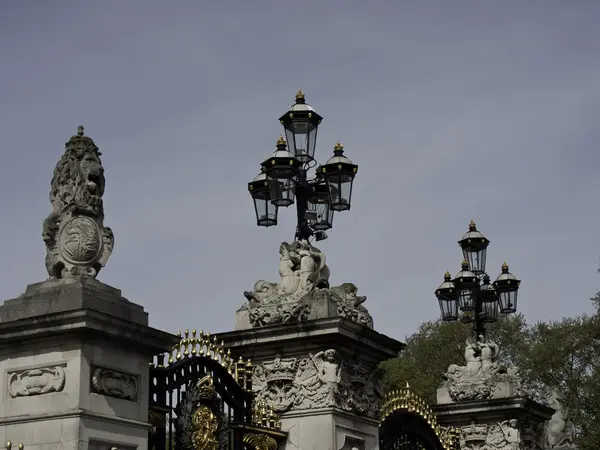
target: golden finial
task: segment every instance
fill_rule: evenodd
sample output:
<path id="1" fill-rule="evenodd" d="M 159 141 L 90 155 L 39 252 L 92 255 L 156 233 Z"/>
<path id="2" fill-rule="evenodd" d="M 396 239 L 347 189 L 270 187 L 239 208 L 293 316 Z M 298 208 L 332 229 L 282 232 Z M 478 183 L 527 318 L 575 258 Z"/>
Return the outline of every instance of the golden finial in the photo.
<path id="1" fill-rule="evenodd" d="M 22 443 L 20 443 L 18 447 L 19 450 L 23 450 L 24 448 L 24 444 Z"/>
<path id="2" fill-rule="evenodd" d="M 282 135 L 281 134 L 277 141 L 277 146 L 284 145 L 286 145 L 286 141 Z"/>
<path id="3" fill-rule="evenodd" d="M 83 136 L 84 134 L 84 127 L 85 126 L 82 125 L 78 126 L 77 133 L 78 136 Z"/>
<path id="4" fill-rule="evenodd" d="M 305 99 L 305 95 L 301 89 L 299 90 L 298 91 L 296 95 L 296 99 L 298 100 L 303 99 Z"/>
<path id="5" fill-rule="evenodd" d="M 408 389 L 410 389 L 410 386 L 408 381 L 407 380 L 405 388 Z"/>
<path id="6" fill-rule="evenodd" d="M 503 271 L 504 270 L 508 270 L 509 268 L 508 263 L 507 265 L 507 261 L 504 261 L 501 267 Z"/>
<path id="7" fill-rule="evenodd" d="M 334 151 L 342 151 L 344 147 L 338 139 L 334 147 Z"/>
<path id="8" fill-rule="evenodd" d="M 5 445 L 6 450 L 11 450 L 12 446 L 12 444 L 10 440 L 9 439 L 6 443 L 6 447 Z"/>
<path id="9" fill-rule="evenodd" d="M 476 230 L 476 225 L 474 221 L 475 220 L 471 220 L 469 224 L 469 230 L 473 231 Z"/>

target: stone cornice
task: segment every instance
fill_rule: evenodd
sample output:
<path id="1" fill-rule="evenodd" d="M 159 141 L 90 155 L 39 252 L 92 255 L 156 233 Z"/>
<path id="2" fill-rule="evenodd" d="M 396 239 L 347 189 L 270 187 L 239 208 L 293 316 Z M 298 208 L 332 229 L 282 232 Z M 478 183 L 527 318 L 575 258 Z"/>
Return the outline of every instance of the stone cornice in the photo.
<path id="1" fill-rule="evenodd" d="M 13 346 L 16 341 L 22 344 L 27 341 L 38 341 L 62 335 L 85 334 L 98 335 L 130 345 L 135 345 L 139 348 L 145 348 L 151 355 L 169 350 L 180 340 L 177 336 L 144 325 L 132 323 L 109 314 L 89 309 L 80 309 L 57 313 L 20 319 L 15 321 L 0 323 L 0 351 L 7 347 Z"/>
<path id="2" fill-rule="evenodd" d="M 73 418 L 92 419 L 114 424 L 120 424 L 147 430 L 152 426 L 148 423 L 136 420 L 124 418 L 106 414 L 98 413 L 83 409 L 77 408 L 57 412 L 34 414 L 30 414 L 0 418 L 0 425 L 13 425 L 33 422 Z"/>
<path id="3" fill-rule="evenodd" d="M 550 419 L 554 411 L 552 408 L 525 397 L 511 397 L 507 398 L 467 401 L 431 406 L 437 417 L 439 422 L 444 426 L 457 425 L 462 425 L 470 423 L 484 423 L 504 420 L 508 417 L 538 423 Z"/>
<path id="4" fill-rule="evenodd" d="M 255 360 L 259 360 L 271 357 L 276 353 L 273 349 L 284 348 L 286 356 L 292 356 L 322 349 L 324 345 L 331 347 L 338 347 L 343 352 L 344 346 L 355 352 L 369 352 L 364 356 L 380 361 L 396 357 L 405 346 L 405 344 L 371 329 L 340 317 L 303 321 L 221 333 L 215 335 L 219 341 L 224 341 L 234 354 Z"/>

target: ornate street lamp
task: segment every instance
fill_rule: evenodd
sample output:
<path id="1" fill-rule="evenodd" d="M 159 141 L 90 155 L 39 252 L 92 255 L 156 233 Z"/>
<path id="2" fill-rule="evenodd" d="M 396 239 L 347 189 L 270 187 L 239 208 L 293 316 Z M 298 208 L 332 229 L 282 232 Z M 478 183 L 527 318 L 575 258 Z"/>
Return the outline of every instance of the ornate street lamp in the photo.
<path id="1" fill-rule="evenodd" d="M 318 184 L 314 186 L 314 193 L 308 202 L 308 209 L 306 215 L 307 221 L 310 227 L 318 231 L 325 231 L 332 228 L 334 212 L 330 205 L 330 197 L 328 187 L 323 184 Z"/>
<path id="2" fill-rule="evenodd" d="M 322 117 L 314 111 L 312 107 L 305 102 L 305 96 L 301 89 L 296 95 L 296 103 L 279 119 L 284 128 L 287 140 L 290 150 L 302 164 L 310 163 L 314 158 L 317 133 L 318 127 L 322 120 Z"/>
<path id="3" fill-rule="evenodd" d="M 278 138 L 276 151 L 263 161 L 261 173 L 248 186 L 254 202 L 258 226 L 269 227 L 277 224 L 278 207 L 286 207 L 296 203 L 297 215 L 296 240 L 308 239 L 313 236 L 318 240 L 326 239 L 325 230 L 332 228 L 334 211 L 345 211 L 350 209 L 353 182 L 359 167 L 343 154 L 343 146 L 338 142 L 334 148 L 334 155 L 323 165 L 317 168 L 313 177 L 309 177 L 309 171 L 316 166 L 314 159 L 317 130 L 323 118 L 306 103 L 304 95 L 300 90 L 296 97 L 296 103 L 280 119 L 287 137 L 287 141 L 282 137 Z"/>
<path id="4" fill-rule="evenodd" d="M 469 263 L 465 260 L 462 263 L 461 271 L 457 273 L 453 281 L 458 293 L 458 301 L 461 311 L 466 312 L 475 310 L 476 306 L 477 290 L 479 282 L 478 278 L 470 269 Z"/>
<path id="5" fill-rule="evenodd" d="M 504 313 L 512 313 L 516 312 L 517 306 L 517 297 L 519 286 L 521 281 L 517 279 L 514 275 L 510 273 L 508 264 L 504 262 L 501 268 L 502 272 L 498 277 L 494 283 L 494 287 L 498 293 L 500 311 Z"/>
<path id="6" fill-rule="evenodd" d="M 352 162 L 352 161 L 343 155 L 343 145 L 338 141 L 334 148 L 334 156 L 329 159 L 326 163 L 317 169 L 317 174 L 326 180 L 329 187 L 331 202 L 331 208 L 335 211 L 345 211 L 350 209 L 351 205 L 351 198 L 353 181 L 359 167 Z"/>
<path id="7" fill-rule="evenodd" d="M 271 194 L 272 196 L 271 200 L 274 205 L 286 207 L 294 203 L 295 191 L 295 181 L 300 163 L 286 148 L 286 142 L 284 138 L 280 137 L 277 142 L 277 147 L 273 154 L 266 158 L 261 165 L 263 171 L 271 182 L 270 185 L 272 190 Z"/>
<path id="8" fill-rule="evenodd" d="M 471 220 L 469 226 L 469 230 L 458 243 L 462 249 L 464 258 L 469 264 L 469 266 L 473 272 L 477 274 L 485 272 L 486 254 L 487 248 L 490 242 L 482 233 L 477 230 L 475 222 Z"/>
<path id="9" fill-rule="evenodd" d="M 490 283 L 490 278 L 485 271 L 487 248 L 490 242 L 477 228 L 472 220 L 469 225 L 469 230 L 458 243 L 462 250 L 464 258 L 461 269 L 452 281 L 450 274 L 446 273 L 444 281 L 435 292 L 438 299 L 443 320 L 448 321 L 457 320 L 459 307 L 464 314 L 461 320 L 466 323 L 473 323 L 473 330 L 476 335 L 486 335 L 485 323 L 492 323 L 498 320 L 499 312 L 506 314 L 514 313 L 517 309 L 517 297 L 520 281 L 514 275 L 509 272 L 506 262 L 502 265 L 502 271 L 494 283 Z"/>
<path id="10" fill-rule="evenodd" d="M 271 187 L 272 181 L 268 180 L 265 173 L 261 172 L 256 176 L 252 182 L 248 183 L 248 189 L 253 199 L 254 203 L 257 221 L 257 225 L 267 227 L 277 225 L 278 206 L 275 205 L 272 201 L 272 196 L 273 188 Z"/>
<path id="11" fill-rule="evenodd" d="M 457 295 L 454 283 L 452 282 L 450 273 L 447 270 L 444 276 L 444 281 L 438 288 L 435 293 L 439 301 L 443 321 L 454 321 L 458 319 Z"/>

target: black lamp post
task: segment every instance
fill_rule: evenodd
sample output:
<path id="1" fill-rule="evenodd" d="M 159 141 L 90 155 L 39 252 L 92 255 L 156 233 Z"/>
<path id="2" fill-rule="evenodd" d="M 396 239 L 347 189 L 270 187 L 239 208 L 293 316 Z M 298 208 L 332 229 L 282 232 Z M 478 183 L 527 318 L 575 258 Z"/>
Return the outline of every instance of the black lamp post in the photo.
<path id="1" fill-rule="evenodd" d="M 247 186 L 255 204 L 257 225 L 267 227 L 277 225 L 278 207 L 286 207 L 296 203 L 297 215 L 296 240 L 309 239 L 312 235 L 319 241 L 327 238 L 325 231 L 332 227 L 334 211 L 349 211 L 351 204 L 352 186 L 358 167 L 343 154 L 343 147 L 338 140 L 334 148 L 334 155 L 323 165 L 316 168 L 314 177 L 309 177 L 309 171 L 317 165 L 314 157 L 315 153 L 317 131 L 322 119 L 305 100 L 304 94 L 300 90 L 296 96 L 296 103 L 279 119 L 284 128 L 287 141 L 282 136 L 278 139 L 276 150 L 262 162 L 260 174 Z"/>
<path id="2" fill-rule="evenodd" d="M 464 258 L 461 269 L 452 280 L 450 272 L 445 273 L 443 283 L 436 289 L 435 294 L 438 299 L 443 320 L 448 321 L 458 320 L 459 314 L 459 309 L 464 313 L 461 320 L 465 323 L 473 323 L 473 330 L 476 335 L 486 335 L 485 324 L 497 321 L 499 312 L 506 314 L 517 312 L 517 297 L 520 281 L 510 273 L 508 265 L 504 262 L 501 273 L 493 284 L 485 271 L 487 248 L 490 242 L 477 228 L 472 220 L 469 225 L 469 230 L 458 243 L 462 250 Z"/>

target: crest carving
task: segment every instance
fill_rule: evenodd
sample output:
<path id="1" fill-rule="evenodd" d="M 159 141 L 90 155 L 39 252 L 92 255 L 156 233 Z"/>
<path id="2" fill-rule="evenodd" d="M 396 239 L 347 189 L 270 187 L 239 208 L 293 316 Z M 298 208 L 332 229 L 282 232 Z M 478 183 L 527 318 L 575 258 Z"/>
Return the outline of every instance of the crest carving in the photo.
<path id="1" fill-rule="evenodd" d="M 81 125 L 77 133 L 65 145 L 66 150 L 55 167 L 51 185 L 50 200 L 53 210 L 43 223 L 42 237 L 46 246 L 46 267 L 50 277 L 55 279 L 75 276 L 96 277 L 101 268 L 105 266 L 114 246 L 114 237 L 111 229 L 103 226 L 104 215 L 102 198 L 105 186 L 104 170 L 100 159 L 101 153 L 91 138 L 85 136 Z"/>
<path id="2" fill-rule="evenodd" d="M 461 427 L 460 432 L 460 448 L 467 450 L 520 450 L 524 448 L 520 428 L 517 419 L 511 419 L 499 423 L 483 424 L 472 424 Z"/>
<path id="3" fill-rule="evenodd" d="M 291 410 L 299 410 L 321 408 L 333 408 L 360 413 L 373 418 L 377 418 L 383 394 L 381 386 L 381 372 L 377 368 L 369 367 L 358 361 L 346 363 L 333 348 L 300 358 L 277 358 L 271 361 L 267 361 L 254 367 L 253 382 L 253 390 L 260 401 L 264 402 L 279 413 Z"/>
<path id="4" fill-rule="evenodd" d="M 228 448 L 228 437 L 229 433 L 228 420 L 221 409 L 221 400 L 217 397 L 212 376 L 208 374 L 196 382 L 188 385 L 181 401 L 176 409 L 179 426 L 182 431 L 181 442 L 185 448 L 192 448 L 198 450 L 216 450 Z"/>

